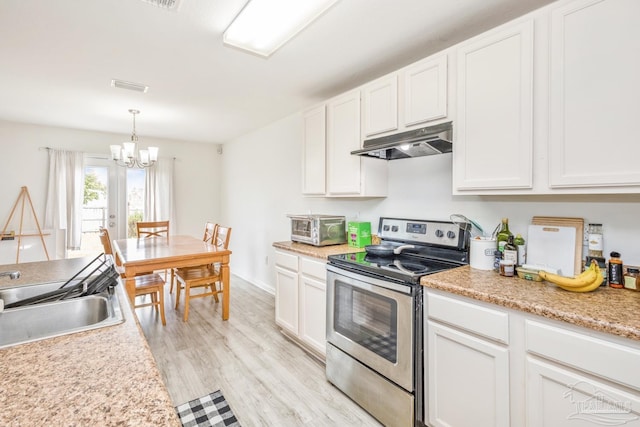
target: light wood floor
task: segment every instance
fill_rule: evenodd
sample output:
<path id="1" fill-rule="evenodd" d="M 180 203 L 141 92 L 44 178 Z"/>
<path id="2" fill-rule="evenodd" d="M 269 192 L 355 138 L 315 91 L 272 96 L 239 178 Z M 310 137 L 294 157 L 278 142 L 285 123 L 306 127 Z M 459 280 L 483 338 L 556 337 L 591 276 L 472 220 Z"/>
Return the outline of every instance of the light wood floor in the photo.
<path id="1" fill-rule="evenodd" d="M 188 323 L 182 321 L 183 308 L 182 303 L 177 311 L 173 309 L 175 293 L 171 296 L 166 285 L 165 297 L 167 326 L 163 327 L 150 307 L 137 310 L 141 325 L 174 404 L 178 405 L 220 389 L 242 426 L 380 426 L 380 424 L 325 379 L 324 365 L 284 337 L 275 325 L 274 296 L 232 275 L 231 286 L 230 320 L 222 322 L 221 317 L 221 303 L 216 304 L 211 297 L 192 300 Z"/>

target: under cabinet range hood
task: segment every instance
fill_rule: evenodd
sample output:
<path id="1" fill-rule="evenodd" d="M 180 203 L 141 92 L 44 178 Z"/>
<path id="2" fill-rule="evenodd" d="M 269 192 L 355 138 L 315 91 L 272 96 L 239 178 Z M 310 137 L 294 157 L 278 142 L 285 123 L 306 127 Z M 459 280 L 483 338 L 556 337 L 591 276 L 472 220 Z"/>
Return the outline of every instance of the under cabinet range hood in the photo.
<path id="1" fill-rule="evenodd" d="M 387 160 L 391 160 L 432 155 L 452 152 L 452 121 L 383 137 L 369 139 L 364 141 L 362 149 L 350 152 L 353 155 L 359 155 L 372 157 Z"/>

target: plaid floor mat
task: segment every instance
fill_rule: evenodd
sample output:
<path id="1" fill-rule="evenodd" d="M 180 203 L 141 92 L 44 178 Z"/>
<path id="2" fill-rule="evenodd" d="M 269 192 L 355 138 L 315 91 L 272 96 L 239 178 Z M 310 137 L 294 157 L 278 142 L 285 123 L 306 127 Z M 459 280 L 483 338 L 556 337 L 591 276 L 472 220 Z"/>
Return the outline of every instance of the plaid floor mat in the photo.
<path id="1" fill-rule="evenodd" d="M 218 390 L 208 395 L 177 406 L 176 409 L 181 422 L 184 427 L 240 427 L 240 425 L 232 412 L 220 390 Z"/>

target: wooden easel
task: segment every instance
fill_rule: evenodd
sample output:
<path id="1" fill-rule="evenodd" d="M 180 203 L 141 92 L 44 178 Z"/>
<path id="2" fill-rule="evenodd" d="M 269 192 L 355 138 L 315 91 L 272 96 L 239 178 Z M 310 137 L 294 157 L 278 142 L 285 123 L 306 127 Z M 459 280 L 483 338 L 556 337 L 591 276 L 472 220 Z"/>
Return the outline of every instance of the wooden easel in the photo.
<path id="1" fill-rule="evenodd" d="M 21 238 L 29 236 L 40 236 L 40 237 L 47 260 L 50 260 L 47 248 L 44 239 L 44 235 L 40 227 L 33 205 L 30 195 L 26 186 L 23 186 L 19 195 L 12 209 L 8 219 L 0 235 L 4 237 L 6 231 L 19 203 L 22 202 L 21 207 L 19 231 L 16 236 L 18 240 L 16 259 L 16 264 L 19 264 L 19 259 L 21 243 Z M 25 205 L 25 198 L 28 202 L 37 228 L 38 233 L 34 234 L 22 234 Z"/>

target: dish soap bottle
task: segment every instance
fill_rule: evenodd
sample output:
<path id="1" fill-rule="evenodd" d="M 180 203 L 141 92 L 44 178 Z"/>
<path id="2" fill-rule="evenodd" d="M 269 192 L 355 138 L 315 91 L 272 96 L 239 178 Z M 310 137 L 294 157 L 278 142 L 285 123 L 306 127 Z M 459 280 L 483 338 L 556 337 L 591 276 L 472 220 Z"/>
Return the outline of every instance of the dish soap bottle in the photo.
<path id="1" fill-rule="evenodd" d="M 517 266 L 521 266 L 525 264 L 526 262 L 526 250 L 525 239 L 520 235 L 522 234 L 517 234 L 515 238 L 514 239 L 514 243 L 516 246 L 518 251 L 518 255 Z"/>
<path id="2" fill-rule="evenodd" d="M 508 240 L 509 236 L 514 236 L 509 229 L 508 222 L 508 218 L 502 218 L 502 225 L 500 230 L 497 235 L 497 248 L 500 252 L 504 253 L 504 247 Z"/>

